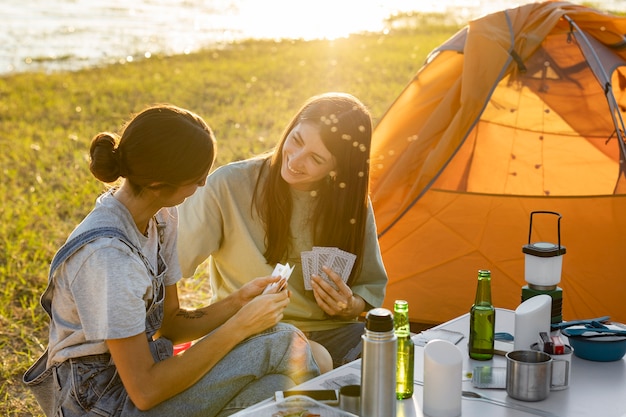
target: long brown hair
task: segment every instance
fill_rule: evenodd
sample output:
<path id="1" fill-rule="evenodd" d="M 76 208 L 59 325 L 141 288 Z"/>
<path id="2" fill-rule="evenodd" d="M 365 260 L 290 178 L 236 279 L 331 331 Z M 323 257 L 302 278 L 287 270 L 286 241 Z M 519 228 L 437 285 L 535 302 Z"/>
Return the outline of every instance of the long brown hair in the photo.
<path id="1" fill-rule="evenodd" d="M 273 153 L 266 160 L 256 185 L 253 202 L 265 225 L 266 235 L 266 250 L 264 255 L 269 265 L 284 261 L 289 251 L 290 223 L 292 207 L 289 185 L 283 180 L 280 172 L 283 159 L 282 150 L 286 139 L 293 128 L 302 121 L 313 123 L 318 127 L 324 144 L 336 160 L 336 166 L 327 179 L 320 182 L 317 192 L 318 200 L 312 220 L 314 245 L 339 248 L 357 255 L 350 281 L 361 271 L 369 189 L 369 160 L 372 129 L 372 123 L 369 111 L 357 98 L 345 93 L 328 93 L 310 98 L 296 114 L 284 131 Z"/>

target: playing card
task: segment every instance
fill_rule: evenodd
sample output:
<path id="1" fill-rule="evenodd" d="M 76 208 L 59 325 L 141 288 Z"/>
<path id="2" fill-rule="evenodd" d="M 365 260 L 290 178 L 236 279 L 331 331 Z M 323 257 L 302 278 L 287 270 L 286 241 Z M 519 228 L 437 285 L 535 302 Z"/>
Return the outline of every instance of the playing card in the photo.
<path id="1" fill-rule="evenodd" d="M 336 248 L 322 247 L 313 247 L 313 251 L 317 254 L 317 266 L 315 274 L 320 276 L 327 281 L 331 282 L 330 278 L 326 274 L 322 269 L 323 266 L 331 267 L 335 253 Z"/>
<path id="2" fill-rule="evenodd" d="M 314 255 L 313 251 L 302 251 L 301 254 L 302 273 L 303 275 L 304 286 L 306 290 L 312 290 L 311 283 L 311 275 L 314 270 Z"/>
<path id="3" fill-rule="evenodd" d="M 303 275 L 304 285 L 306 290 L 312 290 L 311 283 L 311 275 L 317 275 L 335 287 L 334 282 L 328 277 L 326 273 L 322 271 L 322 266 L 327 266 L 339 275 L 345 283 L 347 282 L 356 258 L 354 254 L 342 250 L 335 247 L 324 247 L 314 246 L 311 251 L 306 251 L 301 253 Z"/>
<path id="4" fill-rule="evenodd" d="M 356 258 L 356 255 L 342 250 L 335 247 L 335 254 L 333 258 L 333 261 L 330 267 L 334 271 L 339 274 L 344 282 L 347 282 Z"/>
<path id="5" fill-rule="evenodd" d="M 288 262 L 285 266 L 279 263 L 278 263 L 275 268 L 271 275 L 272 277 L 279 276 L 282 278 L 278 281 L 268 285 L 263 292 L 263 294 L 282 291 L 286 287 L 288 279 L 293 271 L 295 266 L 290 266 Z"/>
<path id="6" fill-rule="evenodd" d="M 290 266 L 288 262 L 286 265 L 282 265 L 279 263 L 275 269 L 275 270 L 282 266 L 280 270 L 279 275 L 286 280 L 288 280 L 295 267 L 295 264 L 294 266 Z"/>

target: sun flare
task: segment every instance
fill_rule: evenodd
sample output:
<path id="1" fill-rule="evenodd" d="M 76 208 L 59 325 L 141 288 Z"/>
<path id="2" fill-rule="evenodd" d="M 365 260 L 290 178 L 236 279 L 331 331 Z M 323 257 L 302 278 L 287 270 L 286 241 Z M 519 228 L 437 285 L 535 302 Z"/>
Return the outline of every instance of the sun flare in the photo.
<path id="1" fill-rule="evenodd" d="M 257 0 L 245 0 L 240 2 L 242 7 L 238 10 L 238 24 L 243 32 L 261 38 L 291 38 L 308 40 L 313 39 L 334 39 L 347 36 L 351 33 L 363 31 L 379 31 L 383 29 L 382 16 L 386 15 L 388 6 L 384 6 L 384 2 L 365 2 L 361 0 L 318 0 L 314 2 L 307 2 L 276 0 L 268 0 L 261 2 Z"/>

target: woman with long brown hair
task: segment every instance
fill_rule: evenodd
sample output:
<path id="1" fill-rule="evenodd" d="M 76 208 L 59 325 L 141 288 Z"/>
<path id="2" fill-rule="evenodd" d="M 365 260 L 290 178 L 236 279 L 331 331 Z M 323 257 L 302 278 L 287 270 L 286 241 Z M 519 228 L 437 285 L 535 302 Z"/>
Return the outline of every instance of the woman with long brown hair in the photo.
<path id="1" fill-rule="evenodd" d="M 198 265 L 210 256 L 210 276 L 214 300 L 220 300 L 247 283 L 251 277 L 269 275 L 277 263 L 287 263 L 297 266 L 288 282 L 292 300 L 285 310 L 283 320 L 300 328 L 309 338 L 325 347 L 336 366 L 358 358 L 363 325 L 359 318 L 363 312 L 382 304 L 387 279 L 378 244 L 373 212 L 368 194 L 370 148 L 372 129 L 371 117 L 365 106 L 353 96 L 343 93 L 328 93 L 310 98 L 294 116 L 273 152 L 220 167 L 208 176 L 206 185 L 180 206 L 179 257 L 184 277 L 193 275 Z M 311 278 L 311 290 L 306 290 L 301 263 L 301 253 L 311 251 L 313 247 L 332 247 L 357 255 L 353 269 L 345 282 L 336 272 L 325 267 L 321 271 L 330 278 L 325 280 L 316 272 Z"/>

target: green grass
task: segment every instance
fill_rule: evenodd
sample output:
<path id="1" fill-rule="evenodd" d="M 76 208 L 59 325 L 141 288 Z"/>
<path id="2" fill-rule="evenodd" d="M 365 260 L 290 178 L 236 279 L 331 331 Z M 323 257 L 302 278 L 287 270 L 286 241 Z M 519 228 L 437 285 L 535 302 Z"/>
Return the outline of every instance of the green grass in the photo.
<path id="1" fill-rule="evenodd" d="M 256 154 L 272 148 L 288 121 L 307 97 L 326 91 L 342 91 L 354 94 L 369 106 L 376 122 L 422 65 L 428 53 L 459 29 L 436 17 L 420 15 L 409 18 L 412 25 L 383 34 L 363 34 L 333 41 L 248 41 L 188 55 L 169 57 L 158 56 L 129 64 L 54 74 L 28 73 L 0 77 L 0 307 L 0 416 L 41 415 L 34 399 L 21 383 L 21 375 L 45 348 L 47 341 L 47 318 L 37 302 L 45 287 L 49 261 L 72 229 L 92 208 L 94 200 L 105 188 L 89 174 L 87 162 L 90 139 L 100 131 L 115 130 L 134 113 L 153 103 L 168 102 L 196 111 L 213 127 L 218 140 L 218 165 Z M 202 303 L 209 292 L 205 280 L 183 282 L 183 299 L 190 305 Z"/>

